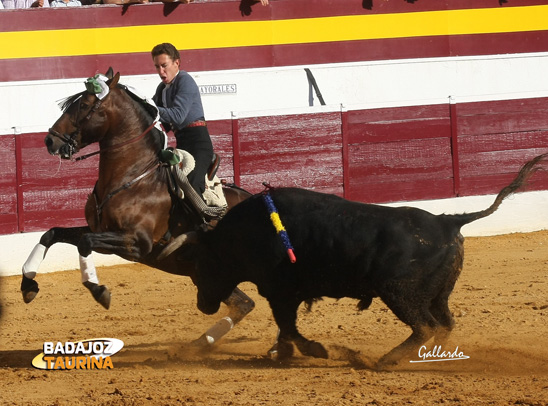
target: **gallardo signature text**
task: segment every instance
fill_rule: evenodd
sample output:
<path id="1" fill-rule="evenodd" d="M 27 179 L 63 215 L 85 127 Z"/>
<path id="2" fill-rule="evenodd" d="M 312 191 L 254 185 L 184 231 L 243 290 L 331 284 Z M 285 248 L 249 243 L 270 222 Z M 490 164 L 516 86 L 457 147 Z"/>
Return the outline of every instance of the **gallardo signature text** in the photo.
<path id="1" fill-rule="evenodd" d="M 444 351 L 441 345 L 439 346 L 436 345 L 431 351 L 428 351 L 427 347 L 424 345 L 419 348 L 418 354 L 419 360 L 411 360 L 410 363 L 426 362 L 447 361 L 468 359 L 469 357 L 459 350 L 458 345 L 454 351 Z"/>

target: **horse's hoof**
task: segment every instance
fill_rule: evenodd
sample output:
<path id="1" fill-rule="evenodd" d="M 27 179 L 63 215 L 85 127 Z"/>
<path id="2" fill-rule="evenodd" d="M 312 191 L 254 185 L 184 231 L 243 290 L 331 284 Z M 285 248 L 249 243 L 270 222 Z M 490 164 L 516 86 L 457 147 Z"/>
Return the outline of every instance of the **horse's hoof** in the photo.
<path id="1" fill-rule="evenodd" d="M 388 354 L 380 358 L 375 365 L 375 369 L 379 371 L 385 371 L 390 369 L 390 367 L 394 367 L 398 364 L 398 360 L 388 356 Z"/>
<path id="2" fill-rule="evenodd" d="M 216 343 L 213 341 L 204 334 L 197 339 L 196 339 L 190 342 L 190 346 L 194 349 L 199 350 L 209 350 L 214 347 L 212 346 Z"/>
<path id="3" fill-rule="evenodd" d="M 27 278 L 23 275 L 22 279 L 21 288 L 23 299 L 25 303 L 29 303 L 35 298 L 39 291 L 38 285 L 37 282 L 32 279 Z"/>
<path id="4" fill-rule="evenodd" d="M 87 281 L 83 283 L 85 287 L 89 289 L 94 299 L 106 309 L 108 310 L 110 306 L 111 298 L 111 294 L 108 288 L 104 285 L 100 285 Z"/>
<path id="5" fill-rule="evenodd" d="M 267 354 L 268 358 L 269 358 L 275 361 L 282 361 L 293 357 L 294 352 L 294 348 L 292 343 L 280 343 L 279 341 L 273 345 Z"/>
<path id="6" fill-rule="evenodd" d="M 277 348 L 272 347 L 267 353 L 267 357 L 275 361 L 276 361 L 279 359 L 278 356 L 278 352 Z"/>
<path id="7" fill-rule="evenodd" d="M 110 308 L 111 298 L 111 294 L 109 290 L 106 286 L 102 285 L 100 286 L 99 287 L 99 292 L 100 292 L 97 296 L 97 297 L 94 296 L 97 302 L 101 304 L 104 308 L 108 310 Z"/>

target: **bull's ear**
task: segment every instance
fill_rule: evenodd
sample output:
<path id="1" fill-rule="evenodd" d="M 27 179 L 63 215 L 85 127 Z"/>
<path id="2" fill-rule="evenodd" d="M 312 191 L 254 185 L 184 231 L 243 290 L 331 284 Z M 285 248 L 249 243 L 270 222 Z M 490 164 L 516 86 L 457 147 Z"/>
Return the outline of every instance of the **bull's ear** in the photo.
<path id="1" fill-rule="evenodd" d="M 111 89 L 115 88 L 118 83 L 120 76 L 120 74 L 121 73 L 117 72 L 112 79 L 107 82 L 107 85 L 108 83 L 110 89 Z"/>
<path id="2" fill-rule="evenodd" d="M 105 75 L 108 79 L 112 79 L 114 75 L 112 67 L 109 67 L 109 68 L 106 73 Z"/>

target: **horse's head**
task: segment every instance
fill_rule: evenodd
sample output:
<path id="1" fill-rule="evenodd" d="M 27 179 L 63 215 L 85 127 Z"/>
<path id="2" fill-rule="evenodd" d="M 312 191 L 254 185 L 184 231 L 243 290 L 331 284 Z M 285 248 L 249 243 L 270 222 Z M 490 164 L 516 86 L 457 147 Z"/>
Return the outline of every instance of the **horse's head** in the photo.
<path id="1" fill-rule="evenodd" d="M 45 140 L 48 151 L 51 155 L 59 155 L 65 159 L 70 159 L 72 155 L 86 146 L 99 141 L 105 133 L 108 126 L 105 103 L 111 90 L 115 89 L 121 74 L 114 75 L 111 67 L 105 77 L 90 78 L 86 83 L 86 90 L 70 97 L 63 101 L 61 106 L 63 113 L 50 129 Z"/>

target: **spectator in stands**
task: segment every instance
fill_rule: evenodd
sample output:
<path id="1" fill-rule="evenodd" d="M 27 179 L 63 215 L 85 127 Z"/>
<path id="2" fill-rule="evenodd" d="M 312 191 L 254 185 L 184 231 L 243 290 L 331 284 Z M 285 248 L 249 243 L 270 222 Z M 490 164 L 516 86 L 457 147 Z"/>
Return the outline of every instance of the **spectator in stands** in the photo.
<path id="1" fill-rule="evenodd" d="M 105 4 L 116 4 L 120 5 L 131 4 L 144 4 L 149 3 L 149 0 L 103 0 L 102 3 Z"/>
<path id="2" fill-rule="evenodd" d="M 120 5 L 129 4 L 142 4 L 152 2 L 175 3 L 180 3 L 187 4 L 193 1 L 194 0 L 103 0 L 102 3 L 105 4 L 116 4 Z M 269 4 L 269 0 L 257 0 L 257 2 L 260 1 L 260 3 L 264 6 L 268 5 Z"/>
<path id="3" fill-rule="evenodd" d="M 49 7 L 49 0 L 2 0 L 4 9 L 15 9 L 34 8 Z"/>
<path id="4" fill-rule="evenodd" d="M 49 0 L 50 2 L 50 7 L 73 7 L 82 6 L 82 4 L 80 0 Z"/>
<path id="5" fill-rule="evenodd" d="M 142 4 L 152 2 L 175 3 L 180 3 L 187 4 L 193 1 L 194 0 L 103 0 L 103 4 L 117 4 L 121 5 L 128 4 L 137 4 L 141 3 Z M 260 0 L 263 5 L 267 5 L 269 0 Z"/>

